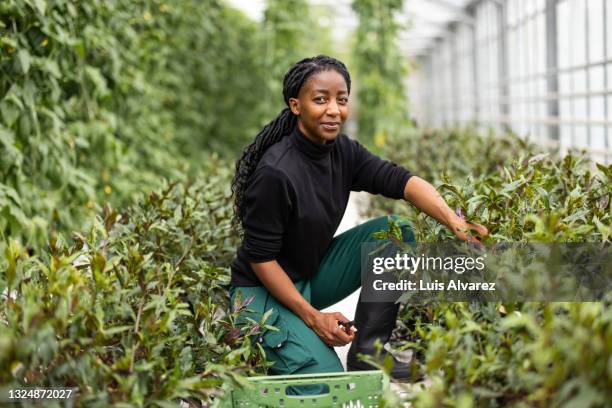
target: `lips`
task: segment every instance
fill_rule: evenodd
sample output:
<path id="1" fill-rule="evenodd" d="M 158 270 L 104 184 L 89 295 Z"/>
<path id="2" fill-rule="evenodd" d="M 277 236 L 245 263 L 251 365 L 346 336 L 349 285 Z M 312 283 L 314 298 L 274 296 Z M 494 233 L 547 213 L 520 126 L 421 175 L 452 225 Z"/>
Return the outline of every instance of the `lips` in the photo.
<path id="1" fill-rule="evenodd" d="M 340 123 L 338 122 L 323 122 L 322 125 L 324 129 L 329 130 L 336 130 L 340 127 Z"/>

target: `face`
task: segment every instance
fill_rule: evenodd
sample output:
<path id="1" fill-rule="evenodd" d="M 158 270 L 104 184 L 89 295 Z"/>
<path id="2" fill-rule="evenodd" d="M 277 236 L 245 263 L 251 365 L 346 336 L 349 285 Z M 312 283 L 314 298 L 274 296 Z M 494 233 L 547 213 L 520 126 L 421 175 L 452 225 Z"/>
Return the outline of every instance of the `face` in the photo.
<path id="1" fill-rule="evenodd" d="M 298 116 L 298 125 L 303 134 L 315 143 L 323 144 L 329 141 L 333 141 L 339 134 L 341 127 L 348 117 L 348 101 L 349 95 L 346 82 L 341 74 L 334 70 L 326 70 L 313 75 L 305 82 L 300 91 L 297 98 L 290 98 L 289 102 L 292 112 Z"/>

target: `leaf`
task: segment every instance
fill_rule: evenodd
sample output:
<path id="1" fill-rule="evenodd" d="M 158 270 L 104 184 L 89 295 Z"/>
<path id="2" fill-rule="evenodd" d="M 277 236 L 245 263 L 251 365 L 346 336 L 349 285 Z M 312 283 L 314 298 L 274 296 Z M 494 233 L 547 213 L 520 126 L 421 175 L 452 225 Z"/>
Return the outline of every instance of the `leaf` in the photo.
<path id="1" fill-rule="evenodd" d="M 263 315 L 260 321 L 261 324 L 263 324 L 267 321 L 270 316 L 274 311 L 274 310 L 272 307 L 271 309 L 267 310 Z"/>
<path id="2" fill-rule="evenodd" d="M 472 390 L 474 394 L 480 397 L 485 398 L 496 398 L 502 395 L 502 394 L 496 391 L 483 387 L 474 387 Z"/>
<path id="3" fill-rule="evenodd" d="M 500 328 L 505 329 L 513 329 L 524 328 L 528 330 L 531 334 L 537 334 L 541 331 L 538 326 L 534 320 L 532 316 L 525 314 L 519 314 L 515 313 L 501 319 Z"/>
<path id="4" fill-rule="evenodd" d="M 34 4 L 39 12 L 40 14 L 44 15 L 46 11 L 46 0 L 33 0 Z"/>
<path id="5" fill-rule="evenodd" d="M 604 225 L 596 216 L 594 218 L 593 216 L 593 221 L 597 227 L 597 228 L 599 232 L 602 236 L 602 242 L 604 242 L 608 240 L 612 234 L 612 225 L 608 225 L 608 226 Z"/>
<path id="6" fill-rule="evenodd" d="M 104 336 L 109 337 L 110 337 L 116 334 L 124 332 L 130 330 L 134 328 L 134 326 L 130 325 L 123 325 L 125 326 L 121 326 L 113 327 L 109 329 L 105 329 L 103 332 Z"/>
<path id="7" fill-rule="evenodd" d="M 95 88 L 98 95 L 103 96 L 107 95 L 109 92 L 107 85 L 107 81 L 106 80 L 99 69 L 91 66 L 86 66 L 85 71 L 86 77 L 92 82 Z"/>
<path id="8" fill-rule="evenodd" d="M 461 333 L 476 332 L 482 332 L 483 330 L 480 325 L 475 322 L 471 320 L 466 320 L 465 323 L 464 327 L 462 327 L 460 331 Z"/>
<path id="9" fill-rule="evenodd" d="M 43 69 L 44 69 L 55 78 L 60 79 L 62 76 L 57 61 L 52 59 L 45 59 L 42 65 Z"/>
<path id="10" fill-rule="evenodd" d="M 604 396 L 597 389 L 592 387 L 589 383 L 581 378 L 577 383 L 578 387 L 578 393 L 573 397 L 568 400 L 564 401 L 563 406 L 567 408 L 576 408 L 591 407 L 602 406 L 606 400 Z"/>
<path id="11" fill-rule="evenodd" d="M 15 123 L 19 116 L 20 112 L 18 108 L 8 101 L 2 101 L 0 104 L 0 113 L 4 122 L 5 126 L 11 127 Z"/>
<path id="12" fill-rule="evenodd" d="M 24 49 L 20 49 L 17 53 L 17 58 L 19 69 L 23 75 L 27 74 L 30 68 L 31 59 L 30 55 L 28 51 Z"/>

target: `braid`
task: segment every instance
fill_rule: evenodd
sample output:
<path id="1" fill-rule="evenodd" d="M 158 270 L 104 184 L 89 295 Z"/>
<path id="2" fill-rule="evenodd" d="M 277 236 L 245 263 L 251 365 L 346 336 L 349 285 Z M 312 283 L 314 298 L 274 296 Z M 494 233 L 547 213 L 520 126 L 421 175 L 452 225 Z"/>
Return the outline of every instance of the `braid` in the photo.
<path id="1" fill-rule="evenodd" d="M 284 108 L 278 116 L 269 123 L 258 133 L 253 142 L 245 148 L 240 159 L 236 163 L 236 171 L 232 183 L 232 192 L 234 196 L 234 224 L 240 224 L 244 217 L 244 203 L 246 190 L 250 178 L 266 150 L 285 136 L 290 134 L 297 125 L 297 118 L 289 108 Z M 333 69 L 342 75 L 346 82 L 348 91 L 350 94 L 351 80 L 347 68 L 342 62 L 330 57 L 320 55 L 315 57 L 303 59 L 294 65 L 286 74 L 283 81 L 283 97 L 286 105 L 289 106 L 289 99 L 298 97 L 299 91 L 310 77 L 322 71 Z"/>

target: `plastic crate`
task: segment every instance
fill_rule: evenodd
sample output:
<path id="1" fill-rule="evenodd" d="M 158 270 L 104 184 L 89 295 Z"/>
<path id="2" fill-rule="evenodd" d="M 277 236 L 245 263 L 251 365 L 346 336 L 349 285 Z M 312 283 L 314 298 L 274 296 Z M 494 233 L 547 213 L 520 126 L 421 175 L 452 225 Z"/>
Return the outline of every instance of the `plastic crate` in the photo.
<path id="1" fill-rule="evenodd" d="M 220 406 L 225 408 L 256 407 L 291 408 L 296 407 L 362 407 L 371 408 L 378 407 L 383 392 L 389 388 L 389 379 L 380 369 L 371 371 L 349 372 L 298 375 L 250 377 L 249 381 L 254 387 L 229 390 Z M 316 384 L 325 384 L 330 388 L 328 393 L 317 395 L 286 395 L 286 389 L 290 386 L 313 385 Z"/>

